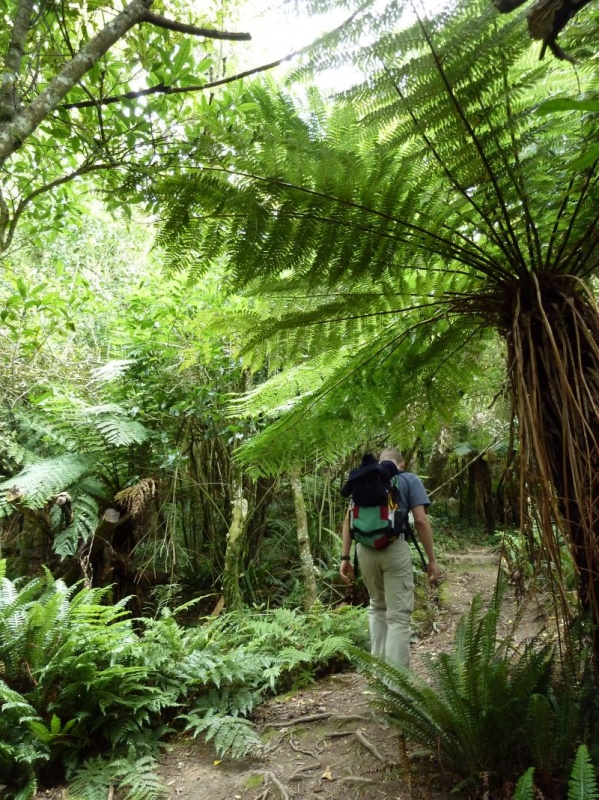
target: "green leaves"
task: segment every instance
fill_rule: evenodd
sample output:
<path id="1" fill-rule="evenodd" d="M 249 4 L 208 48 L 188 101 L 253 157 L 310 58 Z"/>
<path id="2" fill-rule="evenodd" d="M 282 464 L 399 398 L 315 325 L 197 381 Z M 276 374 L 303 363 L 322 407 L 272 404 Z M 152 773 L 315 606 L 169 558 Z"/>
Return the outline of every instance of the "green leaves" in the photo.
<path id="1" fill-rule="evenodd" d="M 553 98 L 540 104 L 536 111 L 536 113 L 542 116 L 561 112 L 574 111 L 578 111 L 599 112 L 599 101 L 595 100 L 579 100 L 572 98 Z"/>
<path id="2" fill-rule="evenodd" d="M 440 655 L 430 663 L 432 684 L 406 670 L 392 667 L 358 651 L 352 651 L 354 657 L 369 676 L 381 699 L 390 709 L 390 720 L 403 730 L 406 736 L 434 753 L 442 765 L 465 784 L 485 773 L 497 781 L 498 788 L 518 769 L 517 762 L 528 746 L 525 727 L 531 694 L 545 686 L 553 664 L 553 650 L 550 645 L 531 642 L 516 649 L 511 642 L 501 643 L 497 640 L 498 609 L 494 608 L 484 611 L 480 597 L 474 597 L 469 613 L 461 618 L 451 651 Z"/>
<path id="3" fill-rule="evenodd" d="M 131 620 L 123 605 L 101 605 L 107 590 L 67 587 L 47 574 L 27 583 L 8 580 L 5 562 L 0 560 L 0 778 L 11 775 L 20 763 L 27 766 L 19 781 L 34 780 L 47 762 L 81 772 L 72 780 L 72 791 L 92 800 L 111 782 L 131 791 L 130 798 L 155 798 L 160 789 L 154 770 L 155 744 L 174 730 L 167 723 L 177 715 L 174 724 L 214 742 L 217 753 L 239 757 L 262 746 L 259 736 L 245 716 L 272 691 L 307 681 L 327 662 L 344 657 L 349 643 L 343 634 L 355 633 L 357 642 L 364 631 L 363 611 L 349 608 L 340 613 L 315 609 L 307 615 L 285 609 L 273 612 L 227 615 L 192 628 L 179 627 L 172 613 L 155 619 Z"/>
<path id="4" fill-rule="evenodd" d="M 588 749 L 584 744 L 578 748 L 569 783 L 568 796 L 568 800 L 596 800 L 599 796 L 599 791 L 596 778 L 596 771 L 590 757 Z"/>
<path id="5" fill-rule="evenodd" d="M 509 330 L 504 296 L 511 296 L 513 284 L 532 272 L 581 273 L 593 269 L 597 190 L 592 174 L 577 169 L 595 162 L 598 121 L 593 110 L 595 83 L 590 73 L 581 78 L 585 115 L 545 114 L 564 101 L 547 100 L 547 86 L 560 93 L 572 90 L 572 73 L 554 60 L 537 63 L 519 15 L 499 15 L 483 1 L 458 3 L 407 26 L 398 24 L 399 5 L 390 3 L 374 19 L 369 3 L 354 3 L 352 23 L 316 51 L 314 71 L 345 65 L 362 69 L 365 79 L 328 102 L 313 89 L 298 103 L 293 95 L 267 85 L 251 85 L 243 102 L 256 106 L 246 124 L 222 132 L 223 157 L 211 162 L 205 150 L 189 153 L 195 168 L 167 179 L 156 189 L 156 198 L 167 211 L 160 238 L 173 269 L 192 266 L 202 275 L 211 259 L 225 258 L 237 287 L 270 301 L 265 308 L 231 320 L 246 338 L 243 355 L 252 370 L 266 366 L 277 374 L 234 406 L 234 413 L 269 416 L 273 423 L 240 451 L 240 458 L 257 472 L 277 472 L 308 453 L 331 459 L 372 435 L 410 437 L 443 419 L 472 382 L 487 329 Z M 580 159 L 574 168 L 568 162 L 572 152 Z"/>

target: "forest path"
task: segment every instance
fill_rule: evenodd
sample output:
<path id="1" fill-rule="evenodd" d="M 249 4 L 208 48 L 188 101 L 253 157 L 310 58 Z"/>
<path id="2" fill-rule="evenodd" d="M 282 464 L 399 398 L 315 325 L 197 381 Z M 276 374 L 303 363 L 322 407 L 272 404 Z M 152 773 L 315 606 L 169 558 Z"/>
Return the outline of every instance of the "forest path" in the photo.
<path id="1" fill-rule="evenodd" d="M 160 774 L 168 788 L 168 800 L 349 800 L 455 800 L 461 797 L 440 788 L 435 764 L 412 747 L 410 753 L 411 788 L 401 768 L 397 733 L 370 704 L 373 696 L 362 676 L 353 672 L 333 675 L 307 688 L 272 699 L 255 710 L 254 720 L 265 742 L 265 749 L 261 757 L 240 760 L 216 759 L 212 746 L 193 740 L 179 740 L 164 760 Z M 469 609 L 472 597 L 479 593 L 486 601 L 492 597 L 497 577 L 497 558 L 482 549 L 444 559 L 445 580 L 442 587 L 440 604 L 432 610 L 435 632 L 412 646 L 412 669 L 425 676 L 427 655 L 449 650 L 459 617 Z M 530 603 L 517 630 L 518 638 L 525 638 L 538 631 L 537 609 Z M 512 591 L 507 592 L 498 633 L 508 633 L 517 610 Z"/>

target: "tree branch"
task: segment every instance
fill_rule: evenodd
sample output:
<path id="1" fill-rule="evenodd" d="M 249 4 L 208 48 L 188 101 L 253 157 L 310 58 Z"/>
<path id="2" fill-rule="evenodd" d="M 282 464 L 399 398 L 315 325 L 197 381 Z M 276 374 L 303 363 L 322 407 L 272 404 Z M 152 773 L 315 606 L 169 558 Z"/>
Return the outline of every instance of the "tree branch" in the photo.
<path id="1" fill-rule="evenodd" d="M 82 47 L 69 63 L 65 65 L 48 85 L 45 90 L 38 95 L 29 106 L 18 111 L 10 121 L 0 125 L 0 165 L 13 153 L 20 148 L 23 143 L 37 128 L 50 112 L 56 108 L 67 94 L 101 57 L 135 25 L 144 19 L 152 0 L 133 0 L 107 26 Z"/>
<path id="2" fill-rule="evenodd" d="M 1 185 L 0 186 L 0 254 L 5 250 L 5 241 L 10 218 L 8 206 L 4 198 Z"/>
<path id="3" fill-rule="evenodd" d="M 18 107 L 18 99 L 16 95 L 16 88 L 17 78 L 20 71 L 29 25 L 33 12 L 34 0 L 21 0 L 18 6 L 11 33 L 6 56 L 2 73 L 0 92 L 0 122 L 8 121 L 14 117 Z"/>
<path id="4" fill-rule="evenodd" d="M 202 91 L 240 80 L 258 73 L 272 69 L 302 53 L 303 49 L 287 55 L 282 58 L 264 65 L 241 72 L 231 76 L 203 84 L 184 87 L 166 86 L 162 84 L 143 90 L 127 92 L 126 94 L 110 96 L 101 99 L 62 104 L 61 108 L 68 110 L 76 108 L 87 108 L 108 105 L 126 100 L 131 100 L 156 94 L 168 95 Z"/>
<path id="5" fill-rule="evenodd" d="M 221 31 L 203 28 L 169 19 L 161 15 L 148 11 L 145 16 L 142 22 L 147 22 L 165 29 L 197 36 L 222 40 L 243 41 L 247 41 L 251 40 L 251 34 L 243 32 L 239 33 Z"/>
<path id="6" fill-rule="evenodd" d="M 0 254 L 7 250 L 11 245 L 19 219 L 27 207 L 35 198 L 75 179 L 94 171 L 109 170 L 116 168 L 113 163 L 101 163 L 99 164 L 84 164 L 77 169 L 34 190 L 28 195 L 22 198 L 17 207 L 9 224 L 9 217 L 8 208 L 3 200 L 0 191 Z"/>

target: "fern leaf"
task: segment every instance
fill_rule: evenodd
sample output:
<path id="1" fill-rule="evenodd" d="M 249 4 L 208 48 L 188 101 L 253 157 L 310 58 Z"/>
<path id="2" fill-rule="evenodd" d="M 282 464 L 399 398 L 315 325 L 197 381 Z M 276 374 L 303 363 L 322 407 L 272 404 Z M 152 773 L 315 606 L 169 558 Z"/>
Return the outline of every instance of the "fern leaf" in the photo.
<path id="1" fill-rule="evenodd" d="M 512 800 L 534 800 L 534 768 L 531 767 L 520 777 L 517 783 Z"/>
<path id="2" fill-rule="evenodd" d="M 29 508 L 39 508 L 45 505 L 49 499 L 68 488 L 84 476 L 91 473 L 95 465 L 95 459 L 91 456 L 68 453 L 63 455 L 41 460 L 27 467 L 20 473 L 5 481 L 0 484 L 0 513 L 7 515 L 12 513 L 13 507 L 6 499 L 6 494 L 13 486 L 17 486 L 22 496 L 21 502 Z"/>
<path id="3" fill-rule="evenodd" d="M 588 749 L 585 745 L 580 745 L 577 751 L 569 783 L 568 794 L 568 800 L 596 800 L 599 796 L 596 777 L 596 771 L 591 761 Z"/>
<path id="4" fill-rule="evenodd" d="M 250 753 L 257 753 L 263 747 L 263 743 L 249 720 L 234 716 L 217 716 L 209 713 L 203 718 L 195 718 L 189 714 L 186 730 L 193 731 L 194 737 L 203 732 L 207 741 L 214 739 L 215 748 L 218 755 L 228 754 L 233 758 L 240 758 Z"/>

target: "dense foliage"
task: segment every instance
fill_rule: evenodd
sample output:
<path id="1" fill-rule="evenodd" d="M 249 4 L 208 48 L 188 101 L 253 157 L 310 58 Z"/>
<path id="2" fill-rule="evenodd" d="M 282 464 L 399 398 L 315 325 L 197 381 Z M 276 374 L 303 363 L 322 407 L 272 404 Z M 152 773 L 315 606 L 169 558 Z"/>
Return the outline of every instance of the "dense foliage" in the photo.
<path id="1" fill-rule="evenodd" d="M 433 666 L 433 687 L 354 653 L 367 666 L 406 734 L 435 746 L 443 765 L 462 780 L 503 786 L 534 765 L 534 780 L 546 793 L 563 791 L 573 761 L 571 796 L 595 791 L 590 763 L 597 753 L 575 748 L 596 732 L 593 661 L 581 669 L 576 648 L 594 634 L 595 670 L 599 662 L 598 479 L 599 313 L 594 295 L 597 263 L 597 77 L 592 67 L 596 7 L 587 7 L 568 28 L 566 49 L 579 59 L 578 72 L 532 51 L 520 10 L 501 17 L 487 0 L 467 0 L 407 21 L 403 2 L 309 0 L 310 11 L 346 7 L 349 20 L 320 41 L 283 87 L 272 80 L 229 86 L 225 53 L 209 43 L 223 34 L 201 25 L 227 26 L 234 3 L 212 8 L 206 19 L 179 2 L 149 12 L 149 3 L 40 4 L 0 1 L 0 50 L 5 55 L 0 101 L 0 556 L 0 779 L 24 799 L 41 783 L 72 779 L 75 793 L 105 798 L 107 784 L 119 784 L 131 799 L 161 793 L 152 771 L 159 743 L 181 728 L 213 739 L 218 751 L 240 755 L 259 743 L 246 716 L 267 694 L 311 679 L 346 658 L 347 638 L 361 639 L 365 621 L 350 608 L 329 613 L 319 603 L 339 600 L 337 531 L 344 511 L 337 490 L 355 455 L 385 443 L 401 444 L 432 490 L 436 532 L 451 528 L 454 547 L 462 525 L 482 521 L 489 535 L 499 522 L 520 524 L 524 539 L 508 531 L 501 543 L 519 592 L 533 575 L 554 583 L 562 614 L 560 661 L 548 644 L 496 642 L 497 609 L 484 614 L 477 600 L 459 628 L 454 650 Z M 330 98 L 307 83 L 321 70 L 350 66 L 349 88 Z M 182 627 L 168 608 L 191 598 L 179 613 L 226 611 L 220 618 Z M 106 206 L 82 195 L 83 177 L 100 175 Z M 522 797 L 533 792 L 530 770 L 517 785 Z M 222 82 L 230 87 L 208 97 L 202 89 Z M 278 610 L 230 612 L 246 604 Z M 162 12 L 190 23 L 175 29 Z M 581 604 L 574 617 L 571 589 Z"/>
<path id="2" fill-rule="evenodd" d="M 307 616 L 291 609 L 268 612 L 247 612 L 183 627 L 165 605 L 156 616 L 133 621 L 123 604 L 106 604 L 106 590 L 65 585 L 47 572 L 32 581 L 11 581 L 6 574 L 6 562 L 0 561 L 0 780 L 16 791 L 10 796 L 29 797 L 36 785 L 67 778 L 74 781 L 73 792 L 91 800 L 100 794 L 111 781 L 129 788 L 127 798 L 158 796 L 161 789 L 150 768 L 162 742 L 177 729 L 213 739 L 217 752 L 239 756 L 262 744 L 246 717 L 255 706 L 273 693 L 309 683 L 323 666 L 346 663 L 350 640 L 364 643 L 365 627 L 362 611 L 347 606 L 334 613 L 315 606 Z"/>
<path id="3" fill-rule="evenodd" d="M 243 458 L 275 473 L 308 450 L 332 459 L 348 450 L 355 438 L 383 430 L 397 440 L 440 422 L 479 369 L 481 351 L 495 332 L 506 345 L 508 393 L 520 448 L 522 525 L 528 533 L 538 524 L 545 556 L 559 567 L 560 537 L 568 542 L 579 575 L 579 600 L 599 631 L 598 435 L 599 315 L 592 282 L 597 272 L 597 115 L 593 105 L 566 105 L 573 113 L 546 115 L 548 91 L 567 99 L 574 91 L 593 101 L 598 91 L 587 27 L 576 28 L 570 48 L 586 65 L 576 76 L 560 62 L 535 59 L 518 13 L 502 17 L 484 0 L 457 4 L 401 27 L 402 4 L 390 2 L 376 15 L 373 3 L 357 3 L 351 21 L 329 41 L 316 63 L 319 69 L 350 63 L 366 76 L 329 105 L 313 90 L 298 103 L 293 94 L 258 85 L 247 93 L 256 106 L 251 125 L 230 131 L 229 145 L 218 164 L 202 161 L 159 184 L 156 196 L 170 211 L 161 235 L 174 263 L 195 261 L 198 250 L 224 255 L 239 285 L 278 298 L 277 314 L 245 314 L 249 350 L 278 369 L 274 376 L 246 395 L 241 411 L 269 415 L 271 423 L 243 449 Z"/>

